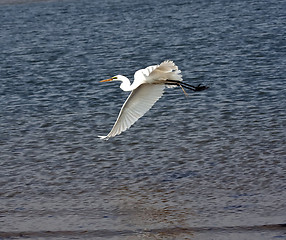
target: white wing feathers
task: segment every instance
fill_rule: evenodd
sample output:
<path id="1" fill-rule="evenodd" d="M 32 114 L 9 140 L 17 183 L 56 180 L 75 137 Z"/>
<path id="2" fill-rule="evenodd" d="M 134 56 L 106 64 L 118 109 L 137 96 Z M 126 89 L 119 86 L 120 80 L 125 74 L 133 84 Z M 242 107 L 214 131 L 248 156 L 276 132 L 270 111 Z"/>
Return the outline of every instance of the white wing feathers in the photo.
<path id="1" fill-rule="evenodd" d="M 121 109 L 118 117 L 110 133 L 106 136 L 99 136 L 103 139 L 108 139 L 117 135 L 126 130 L 131 126 L 151 108 L 154 104 L 163 94 L 165 86 L 170 87 L 175 87 L 172 85 L 165 85 L 165 80 L 172 80 L 183 81 L 182 77 L 181 72 L 178 68 L 173 61 L 168 60 L 163 62 L 159 65 L 155 65 L 147 67 L 143 69 L 136 71 L 134 75 L 134 81 L 131 87 L 134 89 L 129 96 L 123 105 Z"/>
<path id="2" fill-rule="evenodd" d="M 165 80 L 169 79 L 170 80 L 176 80 L 183 81 L 182 77 L 181 72 L 178 68 L 174 63 L 175 62 L 171 61 L 168 60 L 163 62 L 159 65 L 150 66 L 144 69 L 141 69 L 135 72 L 134 78 L 134 82 L 139 82 L 143 81 L 146 83 L 159 83 L 163 84 Z"/>
<path id="3" fill-rule="evenodd" d="M 110 133 L 106 136 L 100 136 L 101 139 L 105 139 L 107 140 L 111 137 L 113 137 L 128 129 L 153 106 L 156 101 L 162 96 L 164 91 L 165 85 L 157 84 L 143 84 L 134 90 L 133 90 L 123 105 L 121 109 L 118 117 Z"/>

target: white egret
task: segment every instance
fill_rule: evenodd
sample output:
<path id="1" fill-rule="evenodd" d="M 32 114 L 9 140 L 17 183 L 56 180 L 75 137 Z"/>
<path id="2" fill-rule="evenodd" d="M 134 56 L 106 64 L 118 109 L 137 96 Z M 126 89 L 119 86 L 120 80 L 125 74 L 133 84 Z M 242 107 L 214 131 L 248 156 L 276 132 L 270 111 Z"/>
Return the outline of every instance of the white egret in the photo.
<path id="1" fill-rule="evenodd" d="M 173 61 L 166 60 L 159 65 L 150 66 L 143 69 L 141 69 L 135 72 L 134 77 L 134 81 L 131 85 L 128 78 L 122 75 L 118 75 L 108 79 L 99 82 L 116 81 L 122 81 L 120 88 L 124 91 L 132 91 L 123 105 L 115 123 L 108 135 L 99 137 L 106 140 L 119 134 L 131 127 L 136 121 L 146 113 L 163 94 L 165 87 L 173 87 L 180 86 L 186 95 L 183 87 L 195 91 L 199 91 L 207 89 L 209 87 L 198 85 L 196 87 L 183 82 L 181 72 Z"/>

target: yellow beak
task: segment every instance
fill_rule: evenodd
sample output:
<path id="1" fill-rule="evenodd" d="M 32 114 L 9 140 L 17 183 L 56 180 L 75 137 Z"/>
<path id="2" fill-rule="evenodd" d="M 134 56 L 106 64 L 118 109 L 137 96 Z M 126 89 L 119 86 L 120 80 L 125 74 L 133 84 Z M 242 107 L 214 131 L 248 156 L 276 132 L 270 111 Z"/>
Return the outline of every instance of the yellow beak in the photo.
<path id="1" fill-rule="evenodd" d="M 105 82 L 112 81 L 114 79 L 112 78 L 108 79 L 99 81 L 101 82 Z"/>

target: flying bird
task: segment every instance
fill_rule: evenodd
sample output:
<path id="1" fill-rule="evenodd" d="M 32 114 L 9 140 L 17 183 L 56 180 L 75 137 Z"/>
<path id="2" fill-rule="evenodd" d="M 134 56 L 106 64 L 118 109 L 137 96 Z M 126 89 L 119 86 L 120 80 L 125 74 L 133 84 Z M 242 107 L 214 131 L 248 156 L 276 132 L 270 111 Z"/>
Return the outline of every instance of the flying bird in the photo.
<path id="1" fill-rule="evenodd" d="M 98 136 L 102 139 L 108 140 L 110 138 L 120 134 L 129 128 L 153 106 L 156 101 L 160 99 L 164 92 L 165 87 L 175 87 L 180 86 L 186 95 L 184 88 L 196 91 L 201 91 L 206 89 L 209 87 L 200 85 L 196 86 L 193 86 L 184 82 L 180 71 L 173 61 L 167 60 L 160 64 L 146 67 L 145 69 L 141 69 L 135 72 L 133 84 L 131 84 L 128 78 L 122 75 L 117 75 L 108 79 L 99 82 L 117 81 L 121 82 L 120 88 L 124 91 L 132 91 L 121 108 L 120 112 L 114 125 L 110 132 L 105 136 Z"/>

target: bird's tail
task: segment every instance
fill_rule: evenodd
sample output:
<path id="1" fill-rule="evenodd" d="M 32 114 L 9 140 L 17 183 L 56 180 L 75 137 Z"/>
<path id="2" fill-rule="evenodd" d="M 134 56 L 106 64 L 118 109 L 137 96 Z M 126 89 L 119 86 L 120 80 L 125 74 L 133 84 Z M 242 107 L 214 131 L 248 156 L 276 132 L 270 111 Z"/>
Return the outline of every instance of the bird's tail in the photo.
<path id="1" fill-rule="evenodd" d="M 182 81 L 183 80 L 182 77 L 181 72 L 178 68 L 178 67 L 173 61 L 167 60 L 166 60 L 159 65 L 158 70 L 160 70 L 161 74 L 167 79 L 174 80 Z"/>
<path id="2" fill-rule="evenodd" d="M 176 71 L 169 72 L 164 74 L 164 76 L 166 79 L 173 80 L 181 81 L 183 80 L 182 78 L 181 71 L 179 70 L 174 70 Z"/>

